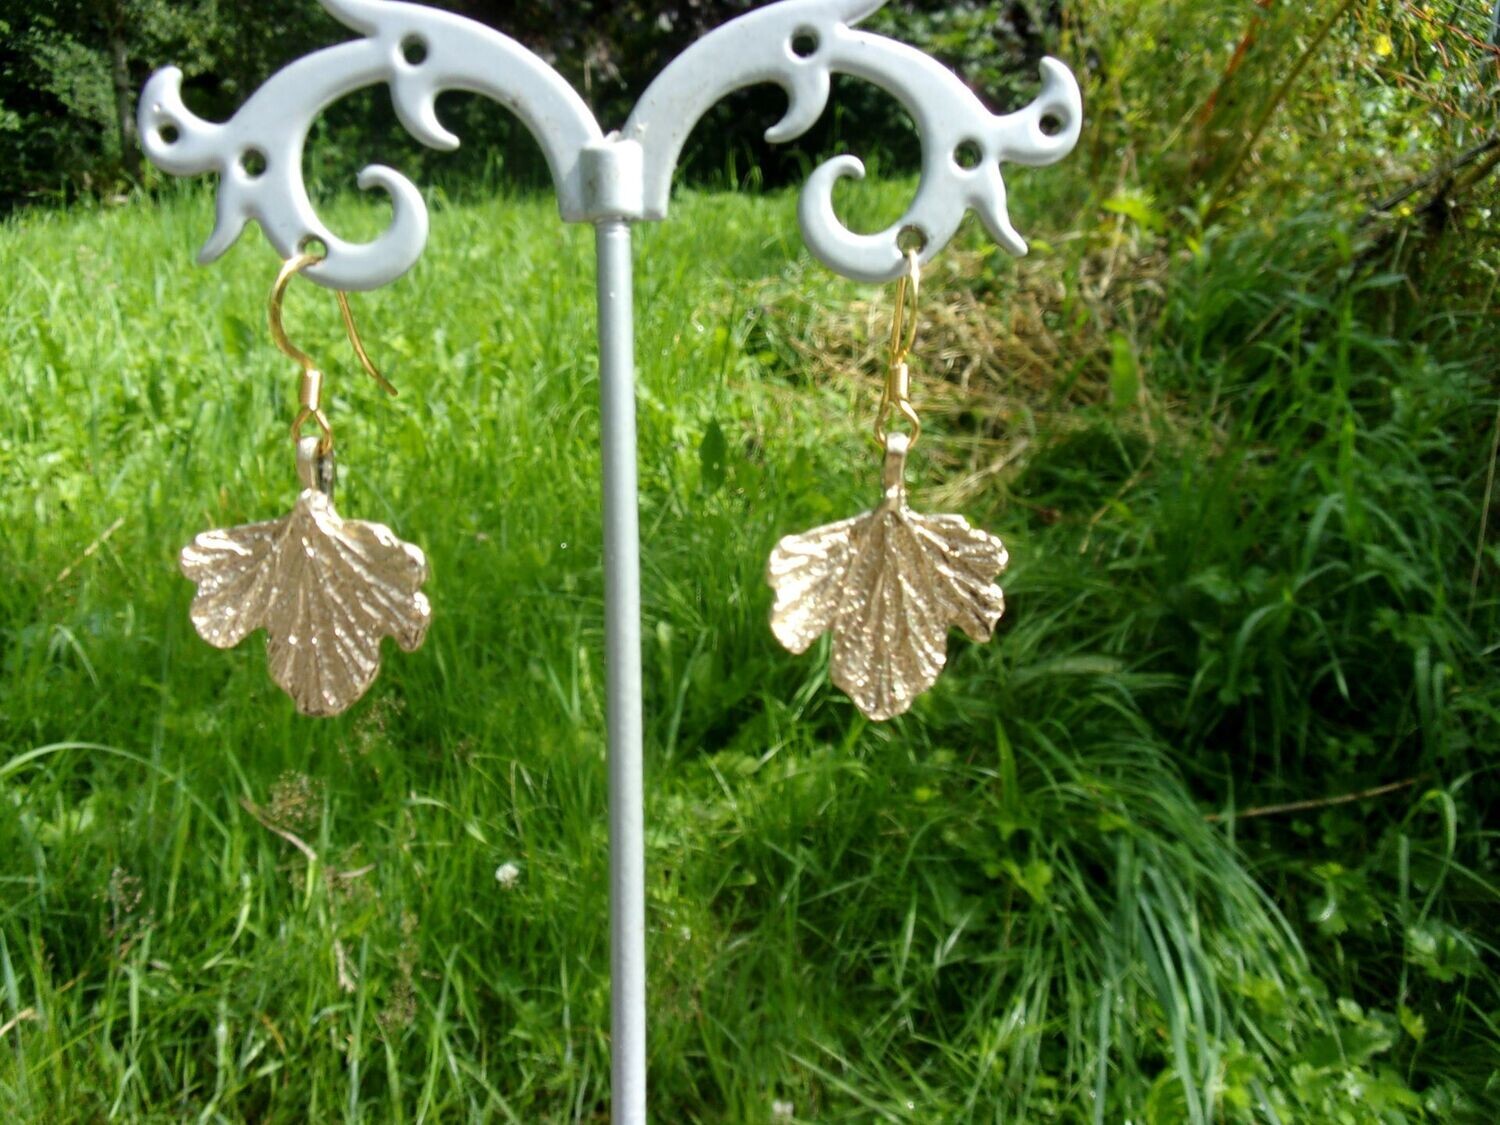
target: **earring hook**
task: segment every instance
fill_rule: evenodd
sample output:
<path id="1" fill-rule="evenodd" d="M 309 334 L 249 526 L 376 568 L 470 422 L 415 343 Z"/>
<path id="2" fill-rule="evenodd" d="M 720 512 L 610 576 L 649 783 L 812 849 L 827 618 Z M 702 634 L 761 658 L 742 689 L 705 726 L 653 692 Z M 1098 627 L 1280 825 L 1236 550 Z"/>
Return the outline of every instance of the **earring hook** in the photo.
<path id="1" fill-rule="evenodd" d="M 917 250 L 909 249 L 906 253 L 906 270 L 897 281 L 890 345 L 893 365 L 904 361 L 915 342 L 917 323 L 916 311 L 920 288 L 920 264 Z"/>
<path id="2" fill-rule="evenodd" d="M 920 264 L 917 250 L 909 249 L 906 253 L 907 269 L 897 280 L 889 348 L 890 357 L 874 430 L 877 442 L 886 448 L 888 436 L 887 423 L 893 410 L 899 412 L 913 428 L 906 448 L 915 444 L 921 433 L 921 422 L 909 397 L 909 369 L 906 361 L 915 342 L 918 321 L 917 309 L 920 286 Z"/>
<path id="3" fill-rule="evenodd" d="M 300 411 L 292 427 L 293 439 L 297 439 L 303 423 L 310 419 L 316 422 L 322 432 L 318 453 L 325 456 L 334 447 L 331 427 L 321 407 L 322 374 L 310 356 L 290 341 L 283 323 L 283 307 L 286 290 L 292 278 L 308 267 L 323 260 L 323 255 L 305 251 L 285 260 L 273 285 L 268 303 L 268 322 L 272 340 L 280 351 L 301 365 L 303 372 L 300 389 Z M 388 395 L 395 396 L 398 391 L 375 367 L 362 342 L 345 291 L 334 290 L 347 336 L 363 368 Z"/>

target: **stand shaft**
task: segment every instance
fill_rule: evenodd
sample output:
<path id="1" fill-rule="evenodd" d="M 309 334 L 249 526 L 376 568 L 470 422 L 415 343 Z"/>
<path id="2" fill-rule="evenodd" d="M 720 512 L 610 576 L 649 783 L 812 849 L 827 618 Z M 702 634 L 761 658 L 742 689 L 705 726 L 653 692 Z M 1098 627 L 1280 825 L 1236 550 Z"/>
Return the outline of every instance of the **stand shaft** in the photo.
<path id="1" fill-rule="evenodd" d="M 633 340 L 631 232 L 627 221 L 606 219 L 597 224 L 597 278 L 602 442 L 607 695 L 612 1003 L 612 1125 L 646 1125 L 646 987 L 639 552 Z"/>

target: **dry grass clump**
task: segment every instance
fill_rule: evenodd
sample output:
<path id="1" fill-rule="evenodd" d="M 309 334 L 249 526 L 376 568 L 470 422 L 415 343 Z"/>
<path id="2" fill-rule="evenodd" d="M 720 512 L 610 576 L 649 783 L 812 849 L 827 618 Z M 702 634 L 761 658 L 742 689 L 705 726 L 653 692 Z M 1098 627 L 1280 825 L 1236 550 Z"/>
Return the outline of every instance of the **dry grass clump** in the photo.
<path id="1" fill-rule="evenodd" d="M 304 833 L 315 827 L 321 817 L 326 797 L 326 782 L 295 770 L 282 771 L 271 788 L 269 805 L 266 811 L 271 821 L 286 830 Z"/>
<path id="2" fill-rule="evenodd" d="M 1116 355 L 1123 346 L 1138 370 L 1143 367 L 1135 350 L 1136 324 L 1149 323 L 1159 306 L 1170 258 L 1116 228 L 1078 237 L 1087 243 L 1015 260 L 995 249 L 949 249 L 923 274 L 918 341 L 913 352 L 913 399 L 926 424 L 944 433 L 943 441 L 924 444 L 924 454 L 938 463 L 949 479 L 942 492 L 954 501 L 1014 474 L 1043 440 L 1064 435 L 1084 425 L 1077 408 L 1113 403 L 1123 427 L 1141 426 L 1150 394 L 1144 376 L 1137 377 L 1135 402 L 1117 402 Z M 762 304 L 768 335 L 784 340 L 810 383 L 858 388 L 855 416 L 873 416 L 885 375 L 892 293 L 884 286 L 848 303 L 810 303 L 783 293 L 767 294 Z"/>

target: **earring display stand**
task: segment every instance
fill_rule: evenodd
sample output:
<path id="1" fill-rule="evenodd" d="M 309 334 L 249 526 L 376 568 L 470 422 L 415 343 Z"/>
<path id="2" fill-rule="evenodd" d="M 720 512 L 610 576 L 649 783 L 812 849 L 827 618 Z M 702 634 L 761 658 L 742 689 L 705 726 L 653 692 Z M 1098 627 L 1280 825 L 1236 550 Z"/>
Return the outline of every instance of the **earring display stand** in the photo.
<path id="1" fill-rule="evenodd" d="M 361 37 L 308 54 L 271 76 L 225 124 L 195 117 L 183 103 L 179 69 L 156 72 L 143 91 L 137 120 L 144 152 L 159 168 L 176 175 L 218 173 L 216 224 L 198 259 L 205 265 L 224 253 L 253 219 L 285 260 L 321 240 L 327 255 L 304 275 L 335 290 L 368 290 L 389 284 L 416 264 L 428 236 L 428 215 L 419 188 L 394 169 L 372 164 L 356 180 L 362 189 L 381 188 L 390 196 L 394 217 L 385 231 L 367 244 L 345 242 L 322 225 L 302 179 L 302 154 L 311 123 L 330 103 L 367 86 L 386 83 L 403 126 L 431 148 L 453 149 L 460 141 L 438 121 L 434 101 L 445 90 L 483 94 L 515 113 L 535 136 L 549 164 L 563 221 L 594 223 L 596 230 L 605 580 L 612 1011 L 612 1122 L 639 1125 L 646 1121 L 646 969 L 638 507 L 636 457 L 631 223 L 666 219 L 675 165 L 692 127 L 721 97 L 751 84 L 776 83 L 788 93 L 789 109 L 765 135 L 771 143 L 793 140 L 812 126 L 826 107 L 833 72 L 864 78 L 895 96 L 915 122 L 922 146 L 921 173 L 915 197 L 900 220 L 877 234 L 852 233 L 836 216 L 831 195 L 837 180 L 864 176 L 856 157 L 837 156 L 812 171 L 799 200 L 799 226 L 810 252 L 834 272 L 865 283 L 893 280 L 907 267 L 902 242 L 917 240 L 922 264 L 942 250 L 972 209 L 998 244 L 1020 255 L 1027 246 L 1009 221 L 1001 163 L 1048 165 L 1068 155 L 1079 137 L 1082 115 L 1079 88 L 1068 68 L 1053 58 L 1041 60 L 1042 91 L 1013 114 L 992 115 L 952 71 L 908 45 L 856 28 L 884 0 L 781 0 L 730 21 L 687 48 L 651 83 L 620 130 L 605 134 L 580 96 L 546 62 L 511 38 L 462 16 L 396 0 L 318 0 L 328 12 Z"/>

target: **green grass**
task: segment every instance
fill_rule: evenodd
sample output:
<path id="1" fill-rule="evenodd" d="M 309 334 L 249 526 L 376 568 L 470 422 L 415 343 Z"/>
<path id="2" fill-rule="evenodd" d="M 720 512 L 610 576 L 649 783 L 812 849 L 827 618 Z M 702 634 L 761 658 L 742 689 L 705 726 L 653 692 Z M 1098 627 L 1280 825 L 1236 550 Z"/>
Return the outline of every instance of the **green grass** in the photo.
<path id="1" fill-rule="evenodd" d="M 786 342 L 864 293 L 809 264 L 797 241 L 793 199 L 684 194 L 671 221 L 637 232 L 645 624 L 652 1107 L 655 1121 L 767 1122 L 780 1101 L 802 1121 L 1489 1121 L 1496 1110 L 1500 1038 L 1492 924 L 1500 893 L 1483 813 L 1500 704 L 1493 583 L 1468 591 L 1494 392 L 1484 360 L 1378 319 L 1369 282 L 1350 267 L 1332 287 L 1287 248 L 1296 233 L 1219 235 L 1174 269 L 1160 307 L 1134 338 L 1142 406 L 1096 397 L 1067 412 L 1038 401 L 1034 448 L 1015 470 L 967 494 L 966 512 L 1011 547 L 1006 627 L 988 647 L 950 639 L 951 669 L 906 718 L 871 726 L 825 681 L 826 650 L 794 659 L 773 644 L 761 568 L 778 536 L 864 507 L 876 483 L 867 385 L 812 377 Z M 0 416 L 0 1028 L 0 1109 L 23 1121 L 602 1121 L 608 1096 L 607 872 L 596 390 L 590 232 L 561 226 L 548 199 L 437 207 L 430 251 L 409 279 L 354 301 L 374 355 L 402 392 L 388 401 L 350 362 L 331 299 L 294 286 L 289 330 L 328 367 L 343 515 L 383 521 L 429 554 L 434 626 L 417 654 L 393 650 L 368 698 L 336 721 L 301 720 L 267 678 L 259 639 L 222 654 L 194 636 L 174 555 L 197 530 L 280 515 L 296 488 L 288 440 L 297 379 L 261 327 L 274 258 L 254 232 L 210 270 L 187 265 L 210 225 L 210 198 L 187 190 L 151 207 L 29 215 L 1 229 Z M 1233 809 L 1409 777 L 1417 784 L 1383 801 L 1237 822 Z M 925 445 L 976 467 L 963 415 L 934 415 Z M 1020 229 L 1044 232 L 1042 174 L 1014 186 Z M 859 218 L 889 220 L 912 186 L 861 188 Z M 379 220 L 358 201 L 335 202 L 334 226 L 367 237 Z M 986 258 L 991 305 L 1004 309 L 1015 267 Z M 938 461 L 916 457 L 914 503 L 943 486 Z M 1064 337 L 1095 311 L 1071 294 L 1051 326 Z M 308 844 L 316 862 L 250 815 L 248 800 Z"/>

